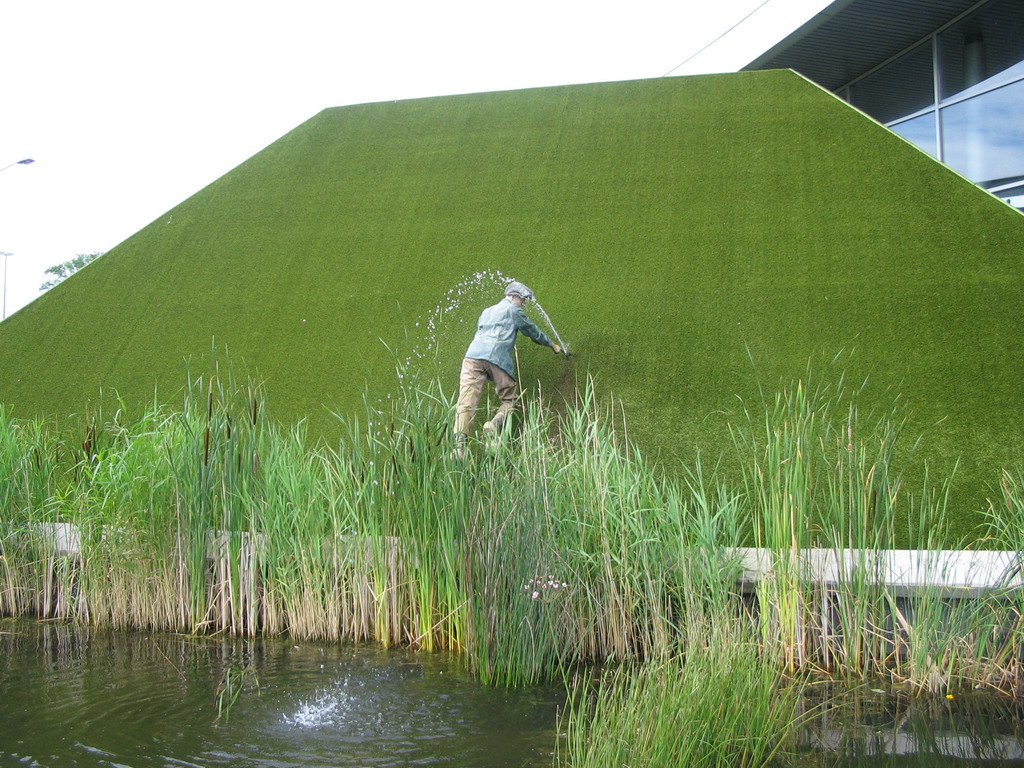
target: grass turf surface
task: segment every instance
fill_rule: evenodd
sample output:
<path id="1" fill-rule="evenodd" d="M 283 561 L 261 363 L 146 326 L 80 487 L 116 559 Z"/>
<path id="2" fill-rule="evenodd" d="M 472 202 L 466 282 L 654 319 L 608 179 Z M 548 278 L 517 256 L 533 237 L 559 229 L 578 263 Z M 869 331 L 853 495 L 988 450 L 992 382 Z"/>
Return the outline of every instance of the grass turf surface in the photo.
<path id="1" fill-rule="evenodd" d="M 813 366 L 825 377 L 834 354 L 852 381 L 871 380 L 864 401 L 887 409 L 897 392 L 909 411 L 908 436 L 925 433 L 920 450 L 907 462 L 912 477 L 926 458 L 933 476 L 946 477 L 959 459 L 952 504 L 969 517 L 1022 454 L 1021 403 L 1024 369 L 1018 349 L 1024 297 L 1020 265 L 1024 217 L 822 90 L 791 72 L 759 72 L 547 88 L 326 109 L 0 325 L 0 398 L 21 415 L 77 413 L 117 391 L 129 407 L 154 396 L 172 401 L 184 379 L 186 358 L 204 359 L 215 342 L 266 380 L 272 414 L 286 421 L 307 417 L 315 432 L 332 437 L 329 410 L 356 411 L 367 389 L 375 396 L 396 388 L 394 365 L 416 349 L 433 353 L 415 364 L 425 378 L 437 374 L 454 390 L 460 361 L 480 309 L 496 300 L 499 291 L 470 289 L 431 334 L 425 324 L 451 287 L 480 270 L 499 270 L 530 285 L 577 356 L 572 365 L 529 343 L 519 344 L 523 381 L 549 393 L 570 391 L 573 377 L 588 372 L 622 403 L 634 439 L 668 463 L 728 450 L 727 417 Z"/>

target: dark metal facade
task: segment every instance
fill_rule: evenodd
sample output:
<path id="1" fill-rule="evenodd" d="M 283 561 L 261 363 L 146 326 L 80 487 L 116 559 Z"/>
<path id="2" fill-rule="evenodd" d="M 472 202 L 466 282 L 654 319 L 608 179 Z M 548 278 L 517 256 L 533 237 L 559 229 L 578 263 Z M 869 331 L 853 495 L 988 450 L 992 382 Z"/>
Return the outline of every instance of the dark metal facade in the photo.
<path id="1" fill-rule="evenodd" d="M 824 9 L 799 29 L 746 66 L 743 70 L 792 69 L 830 90 L 835 91 L 927 37 L 980 4 L 977 0 L 839 0 Z"/>

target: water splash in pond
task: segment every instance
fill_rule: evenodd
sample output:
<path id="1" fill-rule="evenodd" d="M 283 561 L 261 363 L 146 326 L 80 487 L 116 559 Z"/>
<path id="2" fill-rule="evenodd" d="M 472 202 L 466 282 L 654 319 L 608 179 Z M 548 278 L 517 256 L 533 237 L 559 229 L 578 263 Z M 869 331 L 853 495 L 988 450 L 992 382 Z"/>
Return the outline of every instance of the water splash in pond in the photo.
<path id="1" fill-rule="evenodd" d="M 338 766 L 479 766 L 488 768 L 550 766 L 558 737 L 557 712 L 565 697 L 558 686 L 511 689 L 486 688 L 472 681 L 457 660 L 443 655 L 374 647 L 331 646 L 266 639 L 250 640 L 90 630 L 70 625 L 7 619 L 0 624 L 0 765 L 53 766 Z M 812 715 L 795 738 L 796 754 L 779 764 L 808 768 L 907 766 L 1024 766 L 1024 705 L 1013 699 L 975 694 L 946 698 L 909 696 L 905 692 L 865 689 L 843 694 L 815 685 L 805 703 Z M 233 670 L 241 687 L 233 704 L 218 715 L 224 681 Z"/>
<path id="2" fill-rule="evenodd" d="M 96 631 L 64 625 L 5 620 L 0 628 L 0 765 L 187 766 L 538 766 L 551 764 L 558 693 L 554 688 L 495 691 L 475 684 L 457 661 L 442 655 L 376 648 L 296 644 L 283 640 L 243 640 Z M 235 703 L 218 720 L 218 700 L 226 670 L 248 670 Z"/>

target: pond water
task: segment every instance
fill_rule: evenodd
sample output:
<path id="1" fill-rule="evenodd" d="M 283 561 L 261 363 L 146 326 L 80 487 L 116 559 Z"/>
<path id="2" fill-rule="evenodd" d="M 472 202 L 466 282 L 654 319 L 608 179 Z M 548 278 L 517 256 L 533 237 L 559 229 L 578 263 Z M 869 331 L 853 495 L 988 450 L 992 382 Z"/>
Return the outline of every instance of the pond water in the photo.
<path id="1" fill-rule="evenodd" d="M 801 753 L 796 766 L 825 766 L 857 768 L 889 766 L 903 768 L 931 768 L 935 766 L 1024 766 L 1024 707 L 1021 702 L 1007 697 L 971 692 L 956 694 L 949 700 L 944 695 L 912 696 L 905 692 L 863 686 L 851 691 L 823 686 L 809 694 L 803 703 L 815 714 L 797 735 L 797 747 Z"/>
<path id="2" fill-rule="evenodd" d="M 242 640 L 77 629 L 68 625 L 0 620 L 0 765 L 55 766 L 395 766 L 550 766 L 559 696 L 558 688 L 495 690 L 476 685 L 457 660 L 444 655 L 376 648 L 292 643 L 281 640 Z"/>
<path id="3" fill-rule="evenodd" d="M 247 640 L 85 629 L 66 624 L 0 619 L 0 765 L 50 766 L 340 766 L 459 766 L 489 768 L 551 766 L 558 709 L 564 697 L 559 686 L 509 690 L 485 688 L 474 682 L 455 657 L 400 649 L 295 643 L 282 639 Z M 798 736 L 796 767 L 843 766 L 1024 766 L 1024 707 L 1018 700 L 976 695 L 923 698 L 867 687 L 850 694 L 818 686 L 806 703 L 816 714 Z"/>

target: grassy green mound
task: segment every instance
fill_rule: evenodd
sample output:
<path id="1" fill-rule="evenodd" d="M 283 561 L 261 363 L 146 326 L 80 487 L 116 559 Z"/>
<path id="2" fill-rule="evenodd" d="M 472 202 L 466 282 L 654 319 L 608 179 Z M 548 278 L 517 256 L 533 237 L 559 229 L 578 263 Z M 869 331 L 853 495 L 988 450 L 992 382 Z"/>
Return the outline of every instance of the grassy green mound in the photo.
<path id="1" fill-rule="evenodd" d="M 551 394 L 571 392 L 574 379 L 585 371 L 621 400 L 634 440 L 667 462 L 720 452 L 729 438 L 726 417 L 804 371 L 807 365 L 845 351 L 841 366 L 851 381 L 869 380 L 866 398 L 887 409 L 898 392 L 908 411 L 907 435 L 925 434 L 913 461 L 929 460 L 932 476 L 946 476 L 959 460 L 952 505 L 967 512 L 980 507 L 1004 468 L 1022 456 L 1024 365 L 1018 350 L 1024 295 L 1020 265 L 1024 218 L 840 101 L 791 72 L 759 72 L 538 89 L 326 109 L 0 325 L 0 401 L 14 404 L 16 415 L 77 412 L 118 392 L 126 405 L 176 397 L 188 359 L 222 346 L 265 380 L 273 414 L 287 421 L 307 417 L 314 432 L 332 435 L 331 411 L 352 412 L 368 390 L 374 396 L 395 390 L 395 363 L 405 361 L 426 380 L 440 372 L 456 387 L 458 365 L 480 310 L 499 295 L 495 279 L 471 279 L 477 273 L 496 270 L 530 284 L 577 357 L 570 364 L 527 342 L 520 344 L 522 379 Z"/>

